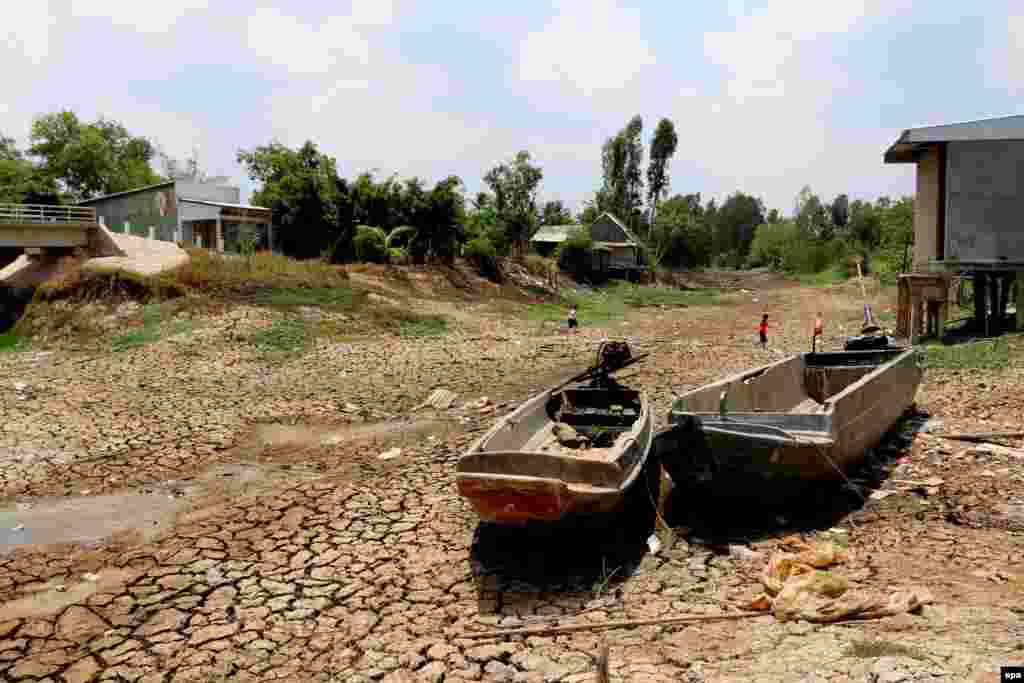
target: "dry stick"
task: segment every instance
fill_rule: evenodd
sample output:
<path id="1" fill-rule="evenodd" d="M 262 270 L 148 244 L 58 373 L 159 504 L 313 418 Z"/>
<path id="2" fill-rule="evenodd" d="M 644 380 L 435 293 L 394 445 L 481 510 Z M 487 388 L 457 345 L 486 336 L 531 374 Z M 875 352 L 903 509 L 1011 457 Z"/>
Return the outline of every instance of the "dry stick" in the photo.
<path id="1" fill-rule="evenodd" d="M 936 434 L 937 437 L 951 440 L 970 441 L 986 441 L 990 439 L 997 438 L 1001 439 L 1006 438 L 1017 438 L 1024 437 L 1024 432 L 1019 431 L 1017 432 L 1000 432 L 978 433 L 963 433 L 941 434 Z"/>
<path id="2" fill-rule="evenodd" d="M 650 625 L 663 625 L 696 622 L 734 620 L 770 616 L 769 612 L 746 612 L 737 614 L 703 615 L 655 619 L 618 621 L 589 624 L 580 624 L 543 628 L 526 628 L 480 633 L 465 633 L 455 637 L 469 639 L 498 638 L 503 636 L 530 635 L 552 635 L 607 628 L 629 628 Z"/>

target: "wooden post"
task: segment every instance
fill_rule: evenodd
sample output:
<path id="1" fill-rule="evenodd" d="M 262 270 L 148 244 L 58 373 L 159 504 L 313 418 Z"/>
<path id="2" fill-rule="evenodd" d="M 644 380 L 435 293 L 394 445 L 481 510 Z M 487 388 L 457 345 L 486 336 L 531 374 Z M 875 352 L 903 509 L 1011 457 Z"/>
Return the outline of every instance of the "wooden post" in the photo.
<path id="1" fill-rule="evenodd" d="M 973 277 L 974 313 L 974 323 L 977 331 L 983 333 L 987 333 L 988 326 L 987 317 L 987 289 L 986 277 L 984 273 L 975 273 Z"/>
<path id="2" fill-rule="evenodd" d="M 220 215 L 218 215 L 216 221 L 216 248 L 218 252 L 224 252 L 224 241 L 222 221 Z"/>
<path id="3" fill-rule="evenodd" d="M 1024 331 L 1024 273 L 1016 273 L 1016 327 L 1017 331 Z"/>
<path id="4" fill-rule="evenodd" d="M 986 336 L 995 336 L 999 334 L 998 308 L 999 296 L 999 280 L 998 276 L 993 274 L 988 276 L 988 288 L 989 294 L 988 299 L 989 309 L 987 319 L 988 323 L 986 331 Z"/>

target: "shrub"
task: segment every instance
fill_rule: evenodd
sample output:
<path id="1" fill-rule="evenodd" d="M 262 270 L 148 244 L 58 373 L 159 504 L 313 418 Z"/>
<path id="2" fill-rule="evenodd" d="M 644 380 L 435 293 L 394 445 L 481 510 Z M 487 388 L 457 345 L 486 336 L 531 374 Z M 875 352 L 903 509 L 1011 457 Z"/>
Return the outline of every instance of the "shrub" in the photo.
<path id="1" fill-rule="evenodd" d="M 565 269 L 577 275 L 581 275 L 591 272 L 593 261 L 593 242 L 588 227 L 582 226 L 571 234 L 567 240 L 560 245 L 557 251 L 557 258 L 560 265 Z"/>
<path id="2" fill-rule="evenodd" d="M 497 257 L 497 249 L 487 236 L 478 236 L 466 243 L 463 250 L 463 256 L 477 269 L 480 274 L 496 281 L 499 276 Z"/>
<path id="3" fill-rule="evenodd" d="M 353 241 L 356 259 L 365 262 L 384 263 L 387 259 L 386 234 L 379 228 L 371 226 L 359 225 L 356 229 L 356 233 Z"/>

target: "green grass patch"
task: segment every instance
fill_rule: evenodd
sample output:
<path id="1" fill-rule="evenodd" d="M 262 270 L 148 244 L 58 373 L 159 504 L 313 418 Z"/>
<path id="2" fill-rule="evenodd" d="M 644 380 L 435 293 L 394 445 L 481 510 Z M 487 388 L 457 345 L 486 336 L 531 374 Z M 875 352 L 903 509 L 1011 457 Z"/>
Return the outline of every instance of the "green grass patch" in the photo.
<path id="1" fill-rule="evenodd" d="M 142 346 L 154 343 L 160 339 L 160 326 L 162 315 L 161 307 L 156 303 L 143 307 L 141 316 L 142 328 L 123 335 L 114 340 L 113 344 L 115 351 L 119 351 Z"/>
<path id="2" fill-rule="evenodd" d="M 416 320 L 401 320 L 399 323 L 399 335 L 405 337 L 419 337 L 436 336 L 445 334 L 448 330 L 447 321 L 442 318 L 436 317 L 428 317 Z"/>
<path id="3" fill-rule="evenodd" d="M 335 287 L 316 287 L 300 288 L 296 287 L 282 288 L 270 288 L 257 291 L 252 296 L 251 300 L 253 304 L 283 307 L 312 306 L 337 306 L 348 307 L 353 305 L 356 299 L 356 294 L 349 286 L 339 286 Z"/>
<path id="4" fill-rule="evenodd" d="M 789 276 L 796 278 L 803 286 L 818 287 L 827 287 L 843 283 L 849 279 L 849 275 L 844 270 L 838 266 L 834 266 L 818 273 L 794 273 Z"/>
<path id="5" fill-rule="evenodd" d="M 630 308 L 658 307 L 662 306 L 671 307 L 713 305 L 721 303 L 717 290 L 686 290 L 667 287 L 654 287 L 618 282 L 593 291 L 563 294 L 559 303 L 539 303 L 529 305 L 526 311 L 526 319 L 536 321 L 559 321 L 567 319 L 569 306 L 576 305 L 579 324 L 601 324 L 624 318 Z"/>
<path id="6" fill-rule="evenodd" d="M 158 330 L 151 328 L 143 328 L 143 329 L 123 335 L 114 340 L 113 345 L 115 351 L 121 351 L 154 343 L 160 339 Z"/>
<path id="7" fill-rule="evenodd" d="M 898 657 L 906 657 L 923 661 L 928 660 L 928 656 L 918 648 L 897 643 L 880 640 L 860 640 L 851 642 L 848 654 L 853 657 L 864 659 L 873 659 L 887 656 Z"/>
<path id="8" fill-rule="evenodd" d="M 986 340 L 953 345 L 944 345 L 938 342 L 929 343 L 925 347 L 927 358 L 928 367 L 939 369 L 1002 369 L 1008 366 L 1010 358 L 1010 349 L 1006 339 L 999 338 L 992 340 Z"/>
<path id="9" fill-rule="evenodd" d="M 28 347 L 28 340 L 17 335 L 13 330 L 9 330 L 0 334 L 0 353 L 5 352 L 12 352 L 21 351 Z"/>
<path id="10" fill-rule="evenodd" d="M 301 320 L 283 319 L 277 321 L 267 328 L 254 333 L 251 338 L 251 342 L 260 349 L 268 351 L 295 351 L 304 348 L 310 340 L 309 330 Z"/>
<path id="11" fill-rule="evenodd" d="M 616 284 L 612 291 L 613 296 L 619 296 L 627 306 L 642 307 L 658 306 L 675 307 L 703 305 L 712 305 L 718 302 L 719 291 L 710 289 L 686 290 L 669 287 L 655 287 L 624 284 Z"/>
<path id="12" fill-rule="evenodd" d="M 259 252 L 248 258 L 212 255 L 206 250 L 188 248 L 190 260 L 174 273 L 166 276 L 189 288 L 224 292 L 268 288 L 320 288 L 344 285 L 348 279 L 347 273 L 341 268 L 317 259 L 299 260 L 268 252 Z"/>

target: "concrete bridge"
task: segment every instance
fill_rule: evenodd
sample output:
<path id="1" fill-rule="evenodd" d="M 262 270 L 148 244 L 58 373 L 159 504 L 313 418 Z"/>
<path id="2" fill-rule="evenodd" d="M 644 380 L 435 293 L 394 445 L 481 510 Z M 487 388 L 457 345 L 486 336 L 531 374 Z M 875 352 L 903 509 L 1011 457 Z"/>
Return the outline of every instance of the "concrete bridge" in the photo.
<path id="1" fill-rule="evenodd" d="M 87 207 L 0 203 L 0 248 L 28 250 L 59 248 L 84 248 L 89 244 L 90 232 L 98 227 L 95 209 Z"/>

